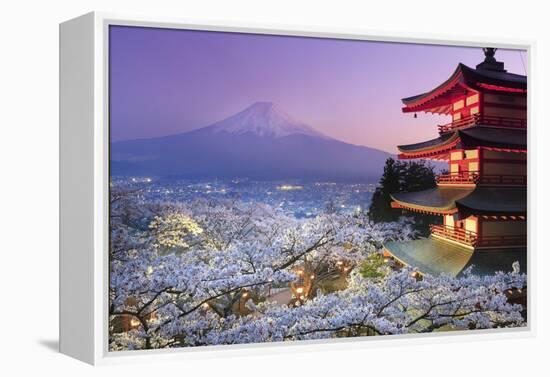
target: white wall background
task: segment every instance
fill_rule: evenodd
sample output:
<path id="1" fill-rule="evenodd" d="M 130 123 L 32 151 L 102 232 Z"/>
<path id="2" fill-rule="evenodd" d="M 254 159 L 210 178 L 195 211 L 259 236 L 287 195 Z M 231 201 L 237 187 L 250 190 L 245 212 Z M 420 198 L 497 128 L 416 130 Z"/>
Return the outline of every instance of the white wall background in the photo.
<path id="1" fill-rule="evenodd" d="M 41 1 L 22 0 L 1 2 L 0 105 L 0 167 L 0 252 L 2 256 L 0 271 L 0 370 L 3 375 L 55 373 L 81 376 L 94 375 L 211 375 L 246 374 L 273 375 L 283 373 L 315 375 L 368 374 L 435 375 L 456 376 L 489 374 L 496 375 L 543 375 L 547 361 L 549 345 L 548 290 L 550 286 L 547 271 L 550 266 L 549 252 L 543 239 L 547 231 L 543 214 L 548 212 L 548 171 L 544 169 L 550 123 L 547 113 L 550 83 L 550 30 L 547 10 L 543 10 L 543 1 L 396 1 L 361 1 L 233 0 L 229 1 L 143 0 L 61 0 Z M 314 352 L 302 352 L 299 347 L 282 354 L 249 357 L 200 359 L 177 362 L 93 368 L 56 353 L 58 323 L 58 23 L 92 10 L 97 10 L 213 21 L 231 21 L 362 29 L 383 32 L 413 32 L 464 38 L 471 36 L 523 38 L 537 40 L 533 88 L 529 90 L 536 103 L 534 142 L 530 147 L 532 160 L 538 168 L 532 175 L 536 195 L 532 198 L 538 209 L 530 215 L 535 236 L 530 240 L 536 248 L 537 280 L 530 287 L 536 299 L 536 337 L 491 341 L 459 337 L 445 343 L 424 339 L 416 346 L 400 343 L 343 350 L 325 346 Z"/>

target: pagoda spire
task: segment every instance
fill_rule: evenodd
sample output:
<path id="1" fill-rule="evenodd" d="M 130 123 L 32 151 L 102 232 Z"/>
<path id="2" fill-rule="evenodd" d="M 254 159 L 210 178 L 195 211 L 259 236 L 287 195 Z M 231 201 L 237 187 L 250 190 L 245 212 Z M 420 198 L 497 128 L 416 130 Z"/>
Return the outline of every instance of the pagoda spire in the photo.
<path id="1" fill-rule="evenodd" d="M 495 55 L 497 48 L 486 47 L 482 49 L 485 55 L 485 60 L 476 66 L 476 70 L 485 70 L 505 72 L 507 71 L 504 68 L 504 63 L 496 60 Z"/>

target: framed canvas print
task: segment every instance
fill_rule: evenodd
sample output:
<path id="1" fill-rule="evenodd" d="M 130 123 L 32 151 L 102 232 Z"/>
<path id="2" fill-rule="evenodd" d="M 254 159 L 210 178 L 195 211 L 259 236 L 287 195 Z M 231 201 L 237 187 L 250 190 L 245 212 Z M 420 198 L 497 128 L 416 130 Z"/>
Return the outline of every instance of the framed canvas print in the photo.
<path id="1" fill-rule="evenodd" d="M 61 265 L 61 352 L 91 363 L 202 350 L 249 350 L 260 345 L 279 346 L 389 339 L 399 342 L 420 336 L 437 337 L 454 334 L 490 337 L 530 329 L 528 222 L 528 118 L 529 44 L 503 41 L 445 41 L 312 30 L 253 29 L 237 25 L 194 25 L 163 20 L 135 19 L 92 13 L 60 25 Z"/>

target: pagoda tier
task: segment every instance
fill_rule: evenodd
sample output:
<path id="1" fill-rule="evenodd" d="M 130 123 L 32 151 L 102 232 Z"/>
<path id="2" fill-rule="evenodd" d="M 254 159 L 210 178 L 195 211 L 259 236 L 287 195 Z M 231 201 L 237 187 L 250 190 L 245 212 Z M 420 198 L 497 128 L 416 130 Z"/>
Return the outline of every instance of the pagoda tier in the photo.
<path id="1" fill-rule="evenodd" d="M 481 92 L 496 95 L 501 95 L 501 94 L 525 96 L 527 89 L 527 76 L 508 73 L 503 68 L 497 67 L 478 67 L 478 69 L 473 69 L 461 63 L 460 63 L 450 78 L 433 90 L 417 95 L 401 99 L 404 105 L 402 110 L 407 113 L 414 112 L 426 112 L 451 115 L 456 108 L 454 104 L 457 100 L 470 98 L 470 102 L 478 102 L 479 98 L 471 97 Z M 494 95 L 488 99 L 495 100 Z"/>
<path id="2" fill-rule="evenodd" d="M 386 254 L 407 265 L 415 267 L 422 273 L 446 273 L 455 276 L 469 266 L 474 266 L 474 273 L 492 273 L 496 271 L 511 270 L 511 263 L 517 260 L 522 266 L 526 256 L 527 226 L 527 190 L 523 187 L 487 187 L 465 188 L 438 188 L 417 192 L 392 194 L 392 207 L 419 212 L 443 216 L 443 225 L 431 225 L 431 238 L 404 242 L 390 242 L 384 244 Z"/>
<path id="3" fill-rule="evenodd" d="M 397 147 L 400 153 L 398 156 L 401 159 L 414 159 L 419 158 L 441 160 L 449 160 L 451 151 L 455 150 L 480 149 L 508 152 L 527 153 L 527 134 L 526 129 L 502 129 L 490 127 L 481 127 L 467 129 L 446 133 L 436 138 L 426 141 L 418 143 L 406 145 L 401 145 Z"/>

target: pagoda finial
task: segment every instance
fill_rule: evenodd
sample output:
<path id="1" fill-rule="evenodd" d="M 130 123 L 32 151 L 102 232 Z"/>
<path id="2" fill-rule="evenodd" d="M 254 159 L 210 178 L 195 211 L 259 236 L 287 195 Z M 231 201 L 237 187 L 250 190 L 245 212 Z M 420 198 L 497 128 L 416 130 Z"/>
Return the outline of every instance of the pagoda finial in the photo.
<path id="1" fill-rule="evenodd" d="M 496 59 L 494 57 L 497 48 L 483 48 L 483 49 L 485 56 L 485 62 L 489 62 L 492 63 L 496 62 Z"/>
<path id="2" fill-rule="evenodd" d="M 507 72 L 504 68 L 504 62 L 498 62 L 495 58 L 495 54 L 498 48 L 489 48 L 487 47 L 482 49 L 485 55 L 484 61 L 476 66 L 476 70 L 485 70 L 498 71 Z"/>

